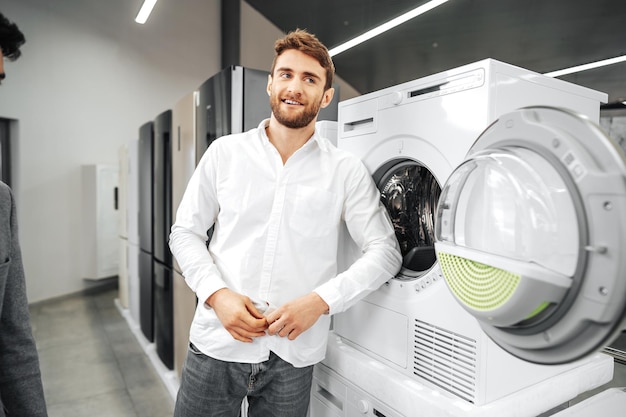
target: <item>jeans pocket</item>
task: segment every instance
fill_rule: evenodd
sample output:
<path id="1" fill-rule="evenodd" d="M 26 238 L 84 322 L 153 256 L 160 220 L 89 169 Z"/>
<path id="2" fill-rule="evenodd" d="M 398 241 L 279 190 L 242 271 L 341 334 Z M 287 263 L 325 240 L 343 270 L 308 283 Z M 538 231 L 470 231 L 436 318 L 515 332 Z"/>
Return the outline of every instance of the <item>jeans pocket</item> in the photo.
<path id="1" fill-rule="evenodd" d="M 189 342 L 189 351 L 193 354 L 197 356 L 206 356 L 191 342 Z"/>

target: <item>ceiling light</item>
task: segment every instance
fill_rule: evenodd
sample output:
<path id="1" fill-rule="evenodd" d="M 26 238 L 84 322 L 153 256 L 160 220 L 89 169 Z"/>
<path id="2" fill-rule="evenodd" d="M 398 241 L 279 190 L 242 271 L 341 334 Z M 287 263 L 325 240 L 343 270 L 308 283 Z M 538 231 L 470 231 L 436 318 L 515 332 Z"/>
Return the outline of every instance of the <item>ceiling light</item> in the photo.
<path id="1" fill-rule="evenodd" d="M 144 2 L 135 20 L 137 23 L 144 24 L 147 20 L 157 0 L 144 0 Z"/>
<path id="2" fill-rule="evenodd" d="M 403 23 L 429 11 L 448 1 L 449 0 L 432 0 L 406 13 L 389 21 L 358 36 L 348 41 L 329 50 L 329 55 L 334 56 L 364 42 L 389 30 Z"/>
<path id="3" fill-rule="evenodd" d="M 557 77 L 569 74 L 583 71 L 596 68 L 626 61 L 626 55 L 617 57 L 586 64 L 576 66 L 556 71 L 545 73 L 544 75 L 551 77 Z"/>

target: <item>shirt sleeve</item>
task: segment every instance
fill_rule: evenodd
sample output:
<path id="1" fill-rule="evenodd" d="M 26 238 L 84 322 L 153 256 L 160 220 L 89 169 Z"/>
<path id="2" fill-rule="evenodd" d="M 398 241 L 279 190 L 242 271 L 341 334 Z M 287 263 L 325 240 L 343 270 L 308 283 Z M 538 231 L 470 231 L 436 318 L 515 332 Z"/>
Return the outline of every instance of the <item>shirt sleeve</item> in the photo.
<path id="1" fill-rule="evenodd" d="M 386 210 L 380 201 L 380 194 L 365 166 L 359 160 L 352 168 L 348 177 L 343 212 L 343 217 L 350 235 L 360 250 L 361 254 L 349 268 L 332 279 L 318 287 L 314 290 L 329 306 L 329 314 L 335 314 L 346 310 L 372 291 L 378 289 L 382 284 L 395 276 L 398 272 L 401 266 L 402 259 L 393 226 Z"/>
<path id="2" fill-rule="evenodd" d="M 226 285 L 207 248 L 208 232 L 214 224 L 219 210 L 216 189 L 217 155 L 216 146 L 211 146 L 205 153 L 196 168 L 188 184 L 177 211 L 175 222 L 171 229 L 169 244 L 170 248 L 180 267 L 187 284 L 196 294 L 200 302 L 206 302 L 209 296 Z"/>

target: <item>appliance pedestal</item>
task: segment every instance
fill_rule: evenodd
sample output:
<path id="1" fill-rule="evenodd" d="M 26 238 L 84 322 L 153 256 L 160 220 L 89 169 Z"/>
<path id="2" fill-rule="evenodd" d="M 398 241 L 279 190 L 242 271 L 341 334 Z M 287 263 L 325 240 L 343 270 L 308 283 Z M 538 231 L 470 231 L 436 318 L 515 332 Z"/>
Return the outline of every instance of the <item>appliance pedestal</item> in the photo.
<path id="1" fill-rule="evenodd" d="M 611 381 L 613 374 L 613 358 L 607 355 L 598 353 L 580 361 L 578 365 L 548 379 L 499 399 L 481 406 L 476 406 L 432 385 L 422 384 L 374 359 L 345 343 L 331 332 L 326 358 L 321 364 L 316 365 L 311 398 L 311 417 L 341 417 L 374 416 L 396 417 L 421 415 L 431 416 L 469 417 L 473 416 L 490 417 L 533 417 L 550 410 L 583 393 Z"/>

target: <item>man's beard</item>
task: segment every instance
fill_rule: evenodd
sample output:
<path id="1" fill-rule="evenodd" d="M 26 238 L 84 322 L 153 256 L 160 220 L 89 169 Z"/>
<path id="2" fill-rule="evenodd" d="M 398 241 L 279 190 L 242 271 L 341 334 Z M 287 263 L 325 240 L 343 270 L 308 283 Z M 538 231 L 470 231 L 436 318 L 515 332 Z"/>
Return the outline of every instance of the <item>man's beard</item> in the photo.
<path id="1" fill-rule="evenodd" d="M 273 94 L 270 100 L 271 110 L 276 120 L 281 124 L 289 128 L 296 129 L 302 128 L 307 126 L 316 118 L 321 106 L 321 101 L 315 105 L 308 108 L 305 107 L 305 111 L 297 116 L 291 118 L 286 114 L 281 112 L 280 106 L 282 102 L 277 96 Z"/>

